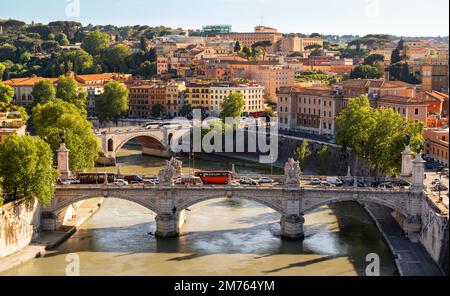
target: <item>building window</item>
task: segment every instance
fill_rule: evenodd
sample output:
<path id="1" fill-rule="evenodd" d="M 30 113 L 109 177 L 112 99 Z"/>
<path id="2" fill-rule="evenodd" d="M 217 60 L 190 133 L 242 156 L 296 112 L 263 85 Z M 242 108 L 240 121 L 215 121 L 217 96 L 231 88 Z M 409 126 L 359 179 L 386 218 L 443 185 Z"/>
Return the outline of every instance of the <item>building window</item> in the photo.
<path id="1" fill-rule="evenodd" d="M 417 108 L 415 108 L 415 115 L 419 115 L 419 109 Z"/>

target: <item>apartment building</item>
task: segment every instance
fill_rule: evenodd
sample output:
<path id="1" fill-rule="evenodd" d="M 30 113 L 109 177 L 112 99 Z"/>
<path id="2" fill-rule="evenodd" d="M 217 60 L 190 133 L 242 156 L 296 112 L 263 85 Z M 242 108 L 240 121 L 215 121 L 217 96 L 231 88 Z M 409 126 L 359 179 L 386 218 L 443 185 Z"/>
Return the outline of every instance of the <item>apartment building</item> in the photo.
<path id="1" fill-rule="evenodd" d="M 245 102 L 243 114 L 245 116 L 254 116 L 256 117 L 261 116 L 264 111 L 264 86 L 256 84 L 222 83 L 216 83 L 210 85 L 210 103 L 211 101 L 210 115 L 214 116 L 218 116 L 221 111 L 221 103 L 233 93 L 241 93 L 243 96 Z"/>
<path id="2" fill-rule="evenodd" d="M 422 90 L 427 91 L 431 91 L 433 90 L 441 92 L 448 92 L 449 86 L 449 76 L 448 59 L 448 55 L 443 55 L 440 57 L 427 58 L 419 59 L 415 59 L 413 69 L 414 73 L 418 73 L 418 78 L 421 82 L 421 86 Z"/>
<path id="3" fill-rule="evenodd" d="M 256 83 L 263 85 L 265 90 L 264 97 L 267 98 L 272 98 L 276 103 L 277 99 L 277 90 L 282 87 L 293 86 L 295 83 L 295 70 L 286 66 L 278 65 L 252 65 L 249 70 L 249 75 L 248 79 L 256 81 Z"/>
<path id="4" fill-rule="evenodd" d="M 281 87 L 277 94 L 278 98 L 278 112 L 280 128 L 287 130 L 292 130 L 301 131 L 314 134 L 323 135 L 334 135 L 336 128 L 335 119 L 340 108 L 341 100 L 334 87 L 330 86 L 315 86 L 311 87 Z"/>
<path id="5" fill-rule="evenodd" d="M 166 91 L 166 98 L 167 114 L 170 116 L 179 116 L 179 113 L 181 108 L 184 104 L 184 98 L 186 87 L 186 86 L 185 82 L 182 82 L 172 81 L 167 84 Z"/>
<path id="6" fill-rule="evenodd" d="M 166 92 L 167 84 L 163 83 L 153 82 L 144 82 L 146 83 L 132 85 L 128 86 L 129 92 L 129 116 L 137 118 L 148 118 L 154 116 L 158 116 L 161 114 L 153 114 L 152 110 L 152 106 L 159 104 L 164 107 L 164 113 L 168 114 L 167 113 L 167 99 Z"/>
<path id="7" fill-rule="evenodd" d="M 442 164 L 448 167 L 449 163 L 449 128 L 441 129 L 428 128 L 424 130 L 423 137 L 425 144 L 425 153 L 429 158 Z"/>
<path id="8" fill-rule="evenodd" d="M 418 98 L 405 97 L 401 96 L 389 95 L 385 95 L 380 98 L 377 102 L 377 107 L 391 108 L 403 116 L 413 121 L 427 123 L 428 111 L 427 112 L 428 105 L 426 101 L 422 99 Z"/>
<path id="9" fill-rule="evenodd" d="M 205 110 L 205 112 L 209 112 L 211 107 L 210 96 L 210 85 L 202 83 L 188 83 L 186 86 L 185 95 L 186 103 L 190 105 L 193 109 L 200 108 Z"/>

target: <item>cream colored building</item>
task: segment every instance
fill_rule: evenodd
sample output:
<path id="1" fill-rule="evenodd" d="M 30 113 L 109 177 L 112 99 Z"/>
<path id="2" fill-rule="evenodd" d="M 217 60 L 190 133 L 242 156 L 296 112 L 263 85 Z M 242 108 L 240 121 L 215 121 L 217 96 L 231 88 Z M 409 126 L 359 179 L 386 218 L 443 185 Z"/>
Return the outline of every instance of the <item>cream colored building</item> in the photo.
<path id="1" fill-rule="evenodd" d="M 267 48 L 267 52 L 270 53 L 276 52 L 279 46 L 279 42 L 280 42 L 282 38 L 282 34 L 275 29 L 261 26 L 255 27 L 255 32 L 243 33 L 236 33 L 222 34 L 221 37 L 230 40 L 237 41 L 241 44 L 241 48 L 246 47 L 250 47 L 254 44 L 258 42 L 266 41 L 270 41 L 273 45 L 269 48 Z"/>
<path id="2" fill-rule="evenodd" d="M 248 116 L 249 115 L 264 112 L 264 88 L 262 85 L 254 84 L 244 84 L 224 83 L 222 84 L 215 84 L 211 85 L 210 90 L 210 100 L 211 106 L 210 111 L 210 115 L 214 116 L 218 116 L 221 111 L 221 104 L 230 94 L 235 93 L 241 93 L 244 98 L 245 104 L 243 113 Z"/>
<path id="3" fill-rule="evenodd" d="M 181 115 L 179 113 L 181 108 L 184 103 L 184 94 L 186 89 L 186 85 L 185 82 L 182 82 L 172 81 L 170 82 L 169 82 L 166 88 L 166 92 L 167 102 L 166 100 L 167 111 L 168 115 L 173 116 L 177 116 Z"/>
<path id="4" fill-rule="evenodd" d="M 280 50 L 284 52 L 306 52 L 305 47 L 313 45 L 318 45 L 322 47 L 323 49 L 323 40 L 320 38 L 304 38 L 296 36 L 291 36 L 293 37 L 283 37 L 281 40 L 280 46 Z"/>

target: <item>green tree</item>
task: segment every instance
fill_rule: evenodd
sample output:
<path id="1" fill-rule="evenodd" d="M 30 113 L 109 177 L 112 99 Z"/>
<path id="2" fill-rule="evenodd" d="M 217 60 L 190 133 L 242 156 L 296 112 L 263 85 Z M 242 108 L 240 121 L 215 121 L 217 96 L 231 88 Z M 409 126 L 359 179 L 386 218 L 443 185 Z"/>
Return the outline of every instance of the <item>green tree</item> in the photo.
<path id="1" fill-rule="evenodd" d="M 304 170 L 306 166 L 311 159 L 311 154 L 312 156 L 311 149 L 310 151 L 308 140 L 304 139 L 301 144 L 295 151 L 293 157 L 296 161 L 298 161 L 302 170 Z"/>
<path id="2" fill-rule="evenodd" d="M 67 46 L 71 44 L 70 43 L 66 35 L 67 34 L 65 34 L 61 32 L 62 33 L 58 33 L 55 37 L 55 39 L 59 44 L 59 45 L 63 46 Z"/>
<path id="3" fill-rule="evenodd" d="M 234 52 L 236 52 L 236 53 L 241 51 L 241 46 L 239 42 L 240 41 L 236 41 L 234 48 Z"/>
<path id="4" fill-rule="evenodd" d="M 84 50 L 91 54 L 91 55 L 96 56 L 100 55 L 103 51 L 109 48 L 110 41 L 110 37 L 107 33 L 103 33 L 98 30 L 90 32 L 89 32 L 85 38 L 84 39 L 81 46 Z"/>
<path id="5" fill-rule="evenodd" d="M 336 134 L 336 143 L 342 146 L 345 152 L 349 147 L 356 154 L 362 156 L 366 153 L 365 149 L 369 138 L 370 132 L 373 128 L 375 121 L 369 99 L 364 95 L 348 100 L 348 107 L 343 110 L 336 119 L 336 122 L 339 127 Z"/>
<path id="6" fill-rule="evenodd" d="M 241 93 L 233 92 L 227 97 L 229 98 L 224 99 L 221 104 L 221 111 L 219 117 L 224 120 L 226 117 L 230 117 L 235 118 L 240 117 L 244 109 L 245 103 L 243 96 Z"/>
<path id="7" fill-rule="evenodd" d="M 82 74 L 84 73 L 93 67 L 93 58 L 90 54 L 83 50 L 71 50 L 73 51 L 69 51 L 63 55 L 66 64 L 69 63 L 72 65 L 72 69 L 75 73 Z"/>
<path id="8" fill-rule="evenodd" d="M 145 52 L 148 50 L 148 46 L 147 39 L 143 36 L 142 38 L 141 36 L 140 43 L 140 49 Z"/>
<path id="9" fill-rule="evenodd" d="M 304 47 L 305 50 L 309 50 L 322 49 L 322 46 L 318 44 L 312 44 Z"/>
<path id="10" fill-rule="evenodd" d="M 13 134 L 9 136 L 5 143 L 0 145 L 0 172 L 1 186 L 8 197 L 14 200 L 18 198 L 36 199 L 43 204 L 48 204 L 54 194 L 55 182 L 58 174 L 53 165 L 53 156 L 49 145 L 42 140 L 31 136 L 18 136 Z"/>
<path id="11" fill-rule="evenodd" d="M 98 156 L 99 151 L 98 142 L 92 128 L 92 124 L 88 121 L 83 113 L 74 105 L 59 99 L 38 105 L 32 109 L 32 121 L 38 135 L 43 138 L 47 138 L 52 150 L 56 152 L 61 143 L 61 133 L 65 130 L 66 146 L 70 151 L 69 164 L 71 172 L 79 172 L 93 167 Z"/>
<path id="12" fill-rule="evenodd" d="M 6 65 L 2 63 L 0 63 L 0 81 L 4 80 L 3 79 L 4 74 L 6 70 Z"/>
<path id="13" fill-rule="evenodd" d="M 399 49 L 397 48 L 395 49 L 394 49 L 391 55 L 391 64 L 393 64 L 397 63 L 401 61 L 401 54 Z"/>
<path id="14" fill-rule="evenodd" d="M 274 102 L 272 98 L 268 98 L 265 100 L 265 104 L 271 108 L 274 109 L 272 108 L 276 108 L 277 104 Z"/>
<path id="15" fill-rule="evenodd" d="M 364 64 L 374 66 L 375 63 L 383 63 L 385 59 L 385 56 L 381 54 L 372 54 L 370 55 L 364 59 Z"/>
<path id="16" fill-rule="evenodd" d="M 115 121 L 127 114 L 128 108 L 128 98 L 129 92 L 127 88 L 121 83 L 117 82 L 111 82 L 104 86 L 104 93 L 97 98 L 95 107 L 98 117 L 101 122 Z"/>
<path id="17" fill-rule="evenodd" d="M 384 68 L 381 64 L 381 66 L 377 65 L 376 66 L 366 65 L 360 65 L 353 69 L 350 76 L 353 79 L 359 79 L 357 78 L 366 79 L 377 79 L 383 77 L 384 72 Z"/>
<path id="18" fill-rule="evenodd" d="M 110 70 L 114 72 L 125 72 L 127 69 L 126 60 L 132 55 L 131 51 L 129 47 L 123 44 L 119 44 L 109 49 L 106 52 L 105 58 L 105 62 L 109 67 Z"/>
<path id="19" fill-rule="evenodd" d="M 34 84 L 32 91 L 33 101 L 33 106 L 34 106 L 41 103 L 41 104 L 55 99 L 56 97 L 56 90 L 52 81 L 48 79 L 44 79 Z"/>
<path id="20" fill-rule="evenodd" d="M 14 90 L 11 86 L 7 85 L 3 84 L 5 83 L 0 82 L 0 102 L 6 103 L 7 104 L 11 103 L 12 100 L 14 96 Z"/>
<path id="21" fill-rule="evenodd" d="M 179 112 L 181 116 L 187 117 L 187 116 L 191 115 L 192 111 L 192 106 L 188 104 L 187 105 L 183 105 L 180 110 L 180 112 Z"/>
<path id="22" fill-rule="evenodd" d="M 158 117 L 158 116 L 161 117 L 164 115 L 164 111 L 165 109 L 163 105 L 159 104 L 154 104 L 153 106 L 152 104 L 151 111 L 153 116 Z"/>
<path id="23" fill-rule="evenodd" d="M 387 173 L 387 175 L 392 176 L 399 174 L 401 169 L 401 153 L 405 148 L 405 134 L 411 135 L 411 149 L 418 152 L 423 130 L 423 124 L 414 122 L 404 117 L 390 108 L 378 108 L 373 111 L 374 113 L 375 124 L 370 132 L 367 144 L 367 158 L 377 173 L 381 171 Z"/>
<path id="24" fill-rule="evenodd" d="M 331 159 L 331 154 L 327 145 L 324 145 L 319 153 L 318 157 L 319 159 L 319 173 L 320 175 L 324 175 L 327 174 L 330 167 Z"/>
<path id="25" fill-rule="evenodd" d="M 157 67 L 156 62 L 145 61 L 145 62 L 140 65 L 140 74 L 146 77 L 150 77 L 156 74 L 157 72 Z"/>
<path id="26" fill-rule="evenodd" d="M 87 112 L 86 110 L 87 96 L 87 92 L 83 90 L 79 87 L 77 82 L 74 77 L 64 76 L 60 76 L 59 79 L 56 90 L 56 97 L 74 105 L 80 110 L 80 112 L 86 116 Z"/>
<path id="27" fill-rule="evenodd" d="M 6 43 L 0 46 L 0 61 L 7 61 L 5 60 L 15 61 L 16 59 L 16 54 L 17 48 L 14 46 L 8 43 Z"/>
<path id="28" fill-rule="evenodd" d="M 324 50 L 320 49 L 321 48 L 317 48 L 313 50 L 310 54 L 310 56 L 324 56 L 325 54 Z"/>

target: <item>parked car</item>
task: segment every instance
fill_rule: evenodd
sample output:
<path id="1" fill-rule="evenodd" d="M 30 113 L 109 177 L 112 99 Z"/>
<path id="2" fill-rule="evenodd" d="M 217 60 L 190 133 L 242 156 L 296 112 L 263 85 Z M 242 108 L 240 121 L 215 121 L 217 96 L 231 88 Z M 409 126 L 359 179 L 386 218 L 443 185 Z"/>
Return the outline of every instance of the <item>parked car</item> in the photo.
<path id="1" fill-rule="evenodd" d="M 239 181 L 240 184 L 251 185 L 258 185 L 259 183 L 255 180 L 251 178 L 247 177 L 241 177 Z"/>
<path id="2" fill-rule="evenodd" d="M 316 178 L 312 178 L 310 182 L 311 185 L 320 185 L 321 183 L 320 179 Z"/>
<path id="3" fill-rule="evenodd" d="M 259 179 L 259 183 L 262 184 L 269 184 L 273 183 L 273 180 L 271 178 L 267 177 L 262 177 L 260 178 Z"/>
<path id="4" fill-rule="evenodd" d="M 386 182 L 379 184 L 377 188 L 384 189 L 390 189 L 394 188 L 394 184 L 391 182 Z"/>
<path id="5" fill-rule="evenodd" d="M 122 186 L 130 184 L 125 180 L 123 179 L 117 179 L 114 181 L 114 185 Z"/>
<path id="6" fill-rule="evenodd" d="M 440 179 L 436 179 L 438 178 L 434 179 L 431 183 L 433 185 L 441 184 L 440 183 Z"/>
<path id="7" fill-rule="evenodd" d="M 448 187 L 446 185 L 442 184 L 438 183 L 440 184 L 436 184 L 434 188 L 433 187 L 434 191 L 448 191 Z"/>
<path id="8" fill-rule="evenodd" d="M 395 186 L 402 187 L 410 187 L 411 185 L 412 184 L 402 179 L 398 179 L 400 180 L 393 181 L 393 183 Z"/>
<path id="9" fill-rule="evenodd" d="M 136 175 L 127 175 L 122 178 L 130 184 L 132 184 L 143 183 L 144 181 L 140 176 Z"/>
<path id="10" fill-rule="evenodd" d="M 425 167 L 426 167 L 427 170 L 433 170 L 435 168 L 433 164 L 429 163 L 427 163 Z"/>
<path id="11" fill-rule="evenodd" d="M 346 180 L 344 183 L 345 186 L 354 186 L 354 180 L 352 179 L 350 180 Z M 358 180 L 357 181 L 357 187 L 366 187 L 366 185 L 362 182 Z"/>
<path id="12" fill-rule="evenodd" d="M 327 176 L 326 181 L 338 187 L 343 185 L 344 184 L 343 181 L 336 177 L 328 177 Z"/>
<path id="13" fill-rule="evenodd" d="M 230 184 L 232 186 L 240 186 L 241 184 L 237 181 L 231 181 Z"/>
<path id="14" fill-rule="evenodd" d="M 327 187 L 334 187 L 334 185 L 327 181 L 321 181 L 320 184 L 320 186 Z"/>
<path id="15" fill-rule="evenodd" d="M 159 184 L 161 182 L 157 179 L 144 179 L 144 184 L 155 185 Z"/>

